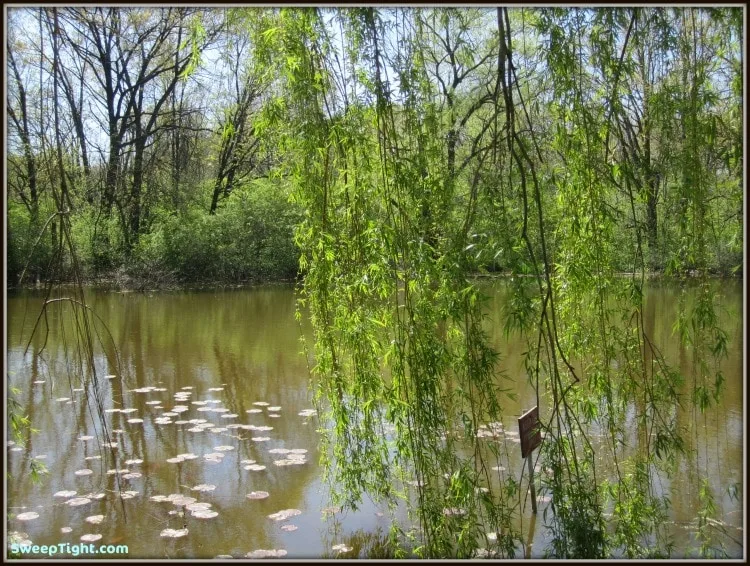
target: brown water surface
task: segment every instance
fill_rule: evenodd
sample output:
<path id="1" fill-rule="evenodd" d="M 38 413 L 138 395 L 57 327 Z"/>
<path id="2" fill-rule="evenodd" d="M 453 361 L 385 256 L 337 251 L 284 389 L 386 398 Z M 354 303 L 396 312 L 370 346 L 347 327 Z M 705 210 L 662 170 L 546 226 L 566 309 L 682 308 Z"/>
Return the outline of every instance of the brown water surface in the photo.
<path id="1" fill-rule="evenodd" d="M 8 531 L 20 531 L 36 544 L 78 543 L 87 532 L 104 535 L 97 544 L 127 544 L 129 558 L 242 556 L 257 549 L 285 549 L 290 557 L 333 556 L 332 545 L 350 540 L 352 534 L 387 532 L 388 514 L 367 499 L 359 510 L 342 516 L 322 513 L 328 504 L 318 465 L 318 418 L 298 414 L 311 406 L 308 363 L 301 353 L 300 336 L 310 334 L 309 325 L 296 322 L 294 290 L 283 286 L 239 290 L 148 293 L 87 292 L 89 304 L 106 322 L 120 356 L 119 371 L 111 344 L 95 358 L 100 375 L 116 374 L 115 379 L 101 379 L 98 392 L 104 409 L 136 409 L 105 414 L 116 449 L 102 448 L 106 440 L 90 409 L 96 409 L 94 384 L 80 382 L 74 356 L 75 336 L 69 324 L 60 324 L 71 311 L 62 304 L 48 312 L 49 335 L 39 331 L 25 356 L 24 349 L 42 302 L 38 292 L 11 293 L 8 299 L 8 384 L 20 391 L 16 397 L 37 431 L 23 448 L 8 443 Z M 671 498 L 675 556 L 695 555 L 698 544 L 694 537 L 700 475 L 708 475 L 717 502 L 716 518 L 725 524 L 727 535 L 718 537 L 731 557 L 742 557 L 742 511 L 743 452 L 742 287 L 734 282 L 716 282 L 725 308 L 719 320 L 729 334 L 729 356 L 721 366 L 727 381 L 720 406 L 702 415 L 689 408 L 678 413 L 689 430 L 691 456 L 680 460 L 678 476 L 661 485 Z M 690 354 L 672 333 L 679 290 L 673 285 L 651 283 L 646 291 L 645 326 L 669 361 L 691 376 Z M 487 286 L 490 336 L 503 357 L 502 367 L 508 375 L 522 376 L 524 341 L 501 331 L 506 292 L 503 282 Z M 210 504 L 217 517 L 201 519 L 168 501 L 151 501 L 152 497 L 180 493 Z M 523 376 L 515 379 L 519 399 L 505 408 L 507 430 L 515 430 L 515 417 L 535 402 L 535 394 Z M 549 540 L 540 515 L 532 532 L 531 556 L 542 556 Z M 65 490 L 105 496 L 76 507 L 53 494 Z M 271 449 L 306 449 L 303 465 L 276 466 L 274 462 L 288 457 Z M 50 470 L 40 483 L 33 483 L 29 471 L 34 457 Z M 267 516 L 284 509 L 298 509 L 302 513 L 281 522 Z M 159 536 L 165 529 L 188 529 L 187 537 L 169 538 Z M 520 455 L 510 463 L 509 474 L 521 475 Z M 40 516 L 23 522 L 16 516 L 33 510 Z M 268 491 L 265 499 L 247 499 L 247 493 Z M 117 489 L 138 492 L 123 502 Z M 90 524 L 85 518 L 104 514 L 101 524 Z M 199 419 L 215 426 L 194 431 Z M 266 469 L 245 470 L 249 459 Z M 195 454 L 180 462 L 167 462 L 181 454 Z M 528 534 L 530 513 L 528 504 L 523 516 Z M 203 492 L 191 489 L 202 484 L 216 487 Z M 733 485 L 739 485 L 738 500 L 729 495 Z M 188 409 L 166 418 L 171 408 Z M 74 473 L 84 468 L 93 471 L 86 476 Z M 136 476 L 109 472 L 126 469 Z M 225 455 L 206 460 L 211 452 Z M 33 354 L 45 344 L 42 355 Z"/>

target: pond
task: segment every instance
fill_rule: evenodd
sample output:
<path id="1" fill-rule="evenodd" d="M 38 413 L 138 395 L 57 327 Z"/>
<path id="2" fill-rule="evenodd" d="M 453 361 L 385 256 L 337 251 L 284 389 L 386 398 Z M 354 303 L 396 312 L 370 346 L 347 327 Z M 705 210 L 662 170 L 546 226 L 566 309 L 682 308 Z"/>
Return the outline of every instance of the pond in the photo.
<path id="1" fill-rule="evenodd" d="M 301 351 L 301 335 L 310 335 L 308 324 L 295 321 L 295 295 L 291 287 L 270 286 L 250 289 L 151 293 L 88 292 L 87 302 L 106 321 L 120 355 L 120 371 L 115 370 L 113 349 L 95 361 L 103 377 L 98 389 L 111 435 L 104 439 L 95 412 L 93 385 L 67 381 L 75 373 L 74 334 L 68 326 L 59 324 L 63 309 L 49 310 L 49 336 L 39 333 L 24 356 L 26 342 L 39 312 L 42 296 L 32 290 L 8 294 L 8 385 L 17 389 L 22 411 L 37 430 L 23 448 L 7 439 L 7 529 L 36 544 L 78 543 L 86 535 L 101 535 L 96 544 L 127 544 L 127 558 L 186 558 L 241 557 L 258 550 L 284 550 L 288 558 L 357 557 L 363 537 L 388 530 L 388 512 L 367 500 L 357 512 L 341 513 L 329 508 L 318 462 L 318 420 L 312 410 L 308 363 Z M 720 537 L 730 557 L 742 557 L 743 467 L 742 284 L 717 281 L 723 297 L 721 323 L 729 333 L 729 357 L 721 364 L 728 383 L 720 407 L 697 417 L 688 409 L 683 417 L 697 452 L 679 464 L 679 475 L 663 487 L 670 492 L 675 556 L 695 555 L 698 544 L 694 537 L 700 474 L 707 473 L 716 497 L 716 517 L 728 534 Z M 651 283 L 646 291 L 645 324 L 669 361 L 689 373 L 690 357 L 672 333 L 679 290 L 673 285 Z M 500 283 L 488 284 L 490 336 L 502 354 L 506 373 L 522 375 L 523 340 L 503 335 L 501 318 L 506 288 Z M 534 394 L 524 378 L 518 378 L 518 400 L 505 408 L 507 430 L 516 430 L 516 416 L 533 404 Z M 549 538 L 540 515 L 533 527 L 528 524 L 531 509 L 526 505 L 524 518 L 531 556 L 542 556 Z M 40 483 L 33 482 L 28 470 L 34 459 L 48 468 Z M 520 477 L 522 466 L 519 454 L 508 470 Z M 739 484 L 737 498 L 730 491 Z M 43 355 L 32 355 L 44 345 Z"/>

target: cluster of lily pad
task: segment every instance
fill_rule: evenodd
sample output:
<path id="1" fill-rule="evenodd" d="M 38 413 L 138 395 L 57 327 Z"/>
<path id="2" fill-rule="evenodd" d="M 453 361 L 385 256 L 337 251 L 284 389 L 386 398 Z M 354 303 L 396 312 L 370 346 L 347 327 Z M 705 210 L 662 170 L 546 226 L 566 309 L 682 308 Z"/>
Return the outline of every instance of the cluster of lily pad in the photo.
<path id="1" fill-rule="evenodd" d="M 191 425 L 181 429 L 193 433 L 208 433 L 224 434 L 240 440 L 247 440 L 239 431 L 250 431 L 257 434 L 248 440 L 258 443 L 270 441 L 271 437 L 263 434 L 272 431 L 274 427 L 236 422 L 220 426 L 200 418 L 180 420 L 183 414 L 191 410 L 209 414 L 216 414 L 225 421 L 234 421 L 240 416 L 221 406 L 222 401 L 218 399 L 192 400 L 193 387 L 184 387 L 174 394 L 175 404 L 170 407 L 168 402 L 153 400 L 143 401 L 150 409 L 164 411 L 150 420 L 157 425 Z M 181 493 L 167 495 L 153 495 L 148 499 L 153 502 L 171 503 L 174 508 L 167 514 L 185 516 L 188 512 L 194 519 L 211 519 L 219 516 L 219 512 L 211 508 L 212 504 Z M 221 464 L 227 454 L 237 450 L 236 446 L 217 443 L 212 452 L 200 455 L 189 452 L 174 455 L 166 459 L 167 463 L 180 465 L 186 462 L 200 459 L 207 463 Z M 278 457 L 272 461 L 275 467 L 299 466 L 307 463 L 307 448 L 271 448 L 268 453 Z M 76 490 L 66 489 L 55 493 L 53 497 L 66 500 L 62 504 L 71 507 L 85 506 L 108 496 L 105 492 L 89 492 L 82 495 Z M 115 435 L 123 435 L 126 430 L 109 428 L 110 438 L 83 434 L 78 436 L 79 441 L 90 446 L 95 439 L 102 448 L 120 451 L 124 459 L 126 447 Z M 143 458 L 130 457 L 122 460 L 125 466 L 107 470 L 105 474 L 127 480 L 138 480 L 144 474 L 131 468 L 144 462 Z M 136 414 L 139 410 L 133 407 L 122 406 L 106 409 L 106 413 L 115 419 L 119 414 L 126 428 L 144 425 L 144 418 Z M 299 527 L 288 521 L 303 513 L 298 509 L 283 509 L 267 516 L 273 521 L 282 523 L 279 528 L 284 532 L 295 532 Z M 264 413 L 268 418 L 279 418 L 282 407 L 256 400 L 246 414 Z M 288 552 L 283 549 L 260 549 L 247 553 L 247 558 L 268 558 L 285 556 Z M 179 538 L 188 536 L 189 531 L 185 523 L 182 528 L 166 528 L 160 531 L 161 538 Z M 90 483 L 96 468 L 84 467 L 72 473 L 82 482 Z M 260 472 L 267 468 L 253 459 L 242 459 L 241 463 L 247 471 Z M 134 394 L 148 394 L 168 391 L 163 387 L 148 386 L 129 390 Z M 216 489 L 216 485 L 203 483 L 189 489 L 196 494 L 210 493 Z M 37 511 L 27 511 L 14 516 L 19 521 L 32 521 L 41 517 Z M 91 514 L 83 520 L 90 525 L 101 525 L 105 520 L 105 514 Z M 256 490 L 247 494 L 247 500 L 263 500 L 272 496 L 266 491 Z M 122 490 L 118 488 L 115 493 L 124 500 L 131 499 L 139 495 L 139 490 Z M 102 534 L 86 533 L 79 539 L 84 542 L 94 542 L 102 539 Z M 316 409 L 304 409 L 297 414 L 306 418 L 317 416 Z M 102 455 L 85 455 L 86 463 L 102 459 Z M 73 529 L 67 526 L 60 529 L 63 534 L 70 533 Z M 75 402 L 69 398 L 58 398 L 59 402 Z M 208 392 L 222 391 L 224 387 L 212 388 Z M 22 450 L 9 442 L 9 449 Z M 107 379 L 115 379 L 110 374 Z"/>

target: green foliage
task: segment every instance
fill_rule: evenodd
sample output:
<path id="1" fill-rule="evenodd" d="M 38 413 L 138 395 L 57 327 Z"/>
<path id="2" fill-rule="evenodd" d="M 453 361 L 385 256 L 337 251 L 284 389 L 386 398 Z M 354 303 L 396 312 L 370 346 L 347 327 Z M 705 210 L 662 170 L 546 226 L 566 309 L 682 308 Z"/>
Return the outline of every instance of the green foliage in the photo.
<path id="1" fill-rule="evenodd" d="M 293 228 L 299 217 L 277 184 L 266 182 L 257 182 L 236 189 L 216 214 L 211 215 L 202 207 L 193 206 L 181 214 L 157 213 L 148 232 L 141 237 L 133 255 L 133 272 L 147 270 L 155 273 L 161 270 L 183 282 L 200 281 L 239 281 L 295 278 L 298 256 L 293 240 Z"/>
<path id="2" fill-rule="evenodd" d="M 103 275 L 108 275 L 115 269 L 123 264 L 125 260 L 125 247 L 120 223 L 113 217 L 107 218 L 88 207 L 71 217 L 71 230 L 76 252 L 78 256 L 84 277 L 96 278 Z"/>
<path id="3" fill-rule="evenodd" d="M 700 543 L 699 551 L 701 558 L 708 559 L 727 558 L 728 556 L 722 542 L 718 540 L 718 546 L 715 545 L 716 541 L 714 534 L 714 529 L 718 529 L 720 533 L 726 535 L 726 531 L 723 525 L 714 518 L 716 514 L 716 504 L 712 490 L 707 479 L 703 477 L 699 490 L 699 495 L 700 507 L 698 513 L 698 521 L 697 538 Z"/>
<path id="4" fill-rule="evenodd" d="M 33 283 L 51 273 L 51 262 L 54 255 L 53 245 L 52 226 L 48 225 L 44 231 L 45 223 L 48 217 L 41 212 L 35 219 L 24 206 L 11 201 L 8 205 L 7 262 L 7 276 L 9 285 L 16 284 L 26 268 L 25 278 L 25 284 Z"/>
<path id="5" fill-rule="evenodd" d="M 9 430 L 15 443 L 21 446 L 25 446 L 29 439 L 30 435 L 38 432 L 38 430 L 33 428 L 28 416 L 22 414 L 23 408 L 17 399 L 21 391 L 16 388 L 10 388 L 7 397 L 7 410 Z M 33 483 L 41 483 L 42 479 L 41 476 L 47 474 L 48 470 L 44 463 L 33 458 L 29 462 L 29 473 Z"/>

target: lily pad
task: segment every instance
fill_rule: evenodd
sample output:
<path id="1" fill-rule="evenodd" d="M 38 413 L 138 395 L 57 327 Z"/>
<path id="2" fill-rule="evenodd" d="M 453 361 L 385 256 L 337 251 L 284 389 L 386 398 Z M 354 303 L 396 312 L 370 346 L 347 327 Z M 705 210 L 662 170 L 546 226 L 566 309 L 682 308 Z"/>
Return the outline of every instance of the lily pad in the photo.
<path id="1" fill-rule="evenodd" d="M 127 465 L 136 465 L 141 463 L 144 461 L 141 459 L 128 459 L 130 460 L 126 460 L 125 463 Z"/>
<path id="2" fill-rule="evenodd" d="M 466 510 L 465 509 L 457 508 L 444 508 L 442 512 L 444 513 L 442 514 L 449 517 L 452 516 L 462 516 L 466 514 Z"/>
<path id="3" fill-rule="evenodd" d="M 186 536 L 189 532 L 187 528 L 182 529 L 166 529 L 160 532 L 160 536 L 166 538 L 178 538 Z"/>
<path id="4" fill-rule="evenodd" d="M 92 475 L 93 471 L 89 469 L 82 469 L 74 472 L 75 475 L 80 476 L 85 476 Z"/>
<path id="5" fill-rule="evenodd" d="M 192 497 L 181 495 L 183 494 L 171 494 L 168 498 L 173 505 L 181 507 L 189 505 L 196 502 L 198 499 Z"/>
<path id="6" fill-rule="evenodd" d="M 132 479 L 136 479 L 142 477 L 142 474 L 138 472 L 130 472 L 132 473 L 123 474 L 121 477 L 124 479 L 128 479 L 128 480 Z"/>
<path id="7" fill-rule="evenodd" d="M 251 440 L 257 442 L 262 442 L 271 440 L 271 438 L 269 437 L 260 436 L 258 437 L 252 437 Z"/>
<path id="8" fill-rule="evenodd" d="M 66 534 L 72 532 L 73 529 L 70 527 L 62 527 L 60 530 L 61 533 Z"/>
<path id="9" fill-rule="evenodd" d="M 265 407 L 270 405 L 269 403 L 261 401 L 257 402 L 254 402 L 252 405 Z"/>
<path id="10" fill-rule="evenodd" d="M 192 517 L 200 519 L 209 519 L 218 516 L 218 512 L 210 510 L 197 510 L 192 512 Z"/>
<path id="11" fill-rule="evenodd" d="M 285 524 L 280 526 L 281 530 L 285 531 L 286 532 L 292 532 L 297 530 L 298 528 L 296 525 L 292 524 Z"/>
<path id="12" fill-rule="evenodd" d="M 195 511 L 208 510 L 212 507 L 211 503 L 205 502 L 195 502 L 185 506 L 187 510 L 191 511 Z"/>
<path id="13" fill-rule="evenodd" d="M 246 554 L 245 557 L 250 558 L 260 559 L 267 558 L 278 558 L 283 557 L 287 555 L 287 551 L 283 549 L 273 549 L 269 550 L 263 549 L 259 549 L 253 551 Z"/>
<path id="14" fill-rule="evenodd" d="M 87 518 L 86 516 L 85 521 L 92 524 L 98 524 L 102 523 L 105 517 L 104 515 L 93 515 L 88 517 Z"/>
<path id="15" fill-rule="evenodd" d="M 143 423 L 144 422 L 143 419 L 137 418 L 132 418 L 127 420 L 127 422 L 133 424 Z"/>
<path id="16" fill-rule="evenodd" d="M 35 519 L 39 517 L 39 513 L 31 511 L 32 512 L 26 512 L 16 515 L 16 519 L 20 521 L 27 521 Z"/>
<path id="17" fill-rule="evenodd" d="M 284 521 L 288 519 L 302 514 L 302 511 L 298 509 L 284 509 L 272 514 L 267 517 L 275 521 Z"/>
<path id="18" fill-rule="evenodd" d="M 249 499 L 253 500 L 257 500 L 264 499 L 269 497 L 269 493 L 265 491 L 253 491 L 249 493 L 245 496 Z"/>
<path id="19" fill-rule="evenodd" d="M 203 492 L 212 491 L 216 489 L 216 486 L 211 484 L 201 484 L 193 487 L 192 490 L 195 491 Z"/>
<path id="20" fill-rule="evenodd" d="M 100 534 L 85 534 L 80 537 L 81 542 L 94 542 L 102 539 L 102 535 Z"/>
<path id="21" fill-rule="evenodd" d="M 309 417 L 318 415 L 317 414 L 317 410 L 313 409 L 304 409 L 298 413 L 298 416 Z"/>
<path id="22" fill-rule="evenodd" d="M 249 414 L 255 414 L 264 412 L 260 409 L 251 409 L 244 411 Z"/>
<path id="23" fill-rule="evenodd" d="M 332 546 L 332 550 L 336 551 L 338 553 L 344 553 L 349 552 L 354 549 L 353 548 L 344 544 L 337 544 Z"/>
<path id="24" fill-rule="evenodd" d="M 87 497 L 76 497 L 71 499 L 70 499 L 65 503 L 68 505 L 73 507 L 87 504 L 91 502 L 91 499 Z"/>
<path id="25" fill-rule="evenodd" d="M 78 438 L 78 440 L 85 441 L 91 440 L 94 439 L 94 436 L 88 435 L 83 435 Z"/>
<path id="26" fill-rule="evenodd" d="M 261 471 L 266 469 L 266 466 L 262 465 L 254 464 L 243 467 L 245 470 L 254 471 Z"/>
<path id="27" fill-rule="evenodd" d="M 53 496 L 53 497 L 57 497 L 68 498 L 73 497 L 77 495 L 77 491 L 67 490 L 57 491 Z"/>
<path id="28" fill-rule="evenodd" d="M 296 459 L 286 458 L 288 459 L 275 460 L 274 465 L 281 467 L 296 465 L 301 465 L 307 463 L 305 459 Z"/>

